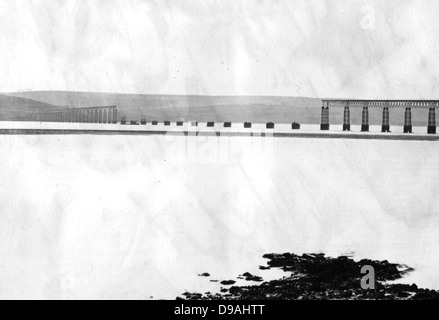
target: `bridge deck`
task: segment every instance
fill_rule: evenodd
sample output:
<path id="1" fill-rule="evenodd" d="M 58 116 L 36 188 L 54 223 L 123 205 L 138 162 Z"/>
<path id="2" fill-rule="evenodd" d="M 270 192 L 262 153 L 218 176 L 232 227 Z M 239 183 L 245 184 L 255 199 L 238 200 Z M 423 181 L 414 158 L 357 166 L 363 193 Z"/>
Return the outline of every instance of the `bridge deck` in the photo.
<path id="1" fill-rule="evenodd" d="M 322 104 L 329 107 L 347 107 L 345 106 L 353 107 L 357 107 L 382 108 L 386 106 L 390 108 L 404 108 L 408 107 L 415 108 L 439 108 L 439 100 L 373 100 L 351 99 L 322 99 Z"/>
<path id="2" fill-rule="evenodd" d="M 294 138 L 330 138 L 353 139 L 409 140 L 439 141 L 439 134 L 435 135 L 427 134 L 425 127 L 413 127 L 413 133 L 404 135 L 402 126 L 391 126 L 391 133 L 381 133 L 381 126 L 370 126 L 370 132 L 361 132 L 361 126 L 357 125 L 351 125 L 351 131 L 342 131 L 342 125 L 331 125 L 331 131 L 321 131 L 319 125 L 301 125 L 301 129 L 297 130 L 291 129 L 291 124 L 276 124 L 274 129 L 266 129 L 264 124 L 253 124 L 252 128 L 244 128 L 243 123 L 234 123 L 231 128 L 224 128 L 222 123 L 216 123 L 214 127 L 207 127 L 207 123 L 199 123 L 198 127 L 192 127 L 186 123 L 181 127 L 177 127 L 174 122 L 172 126 L 164 126 L 162 123 L 156 126 L 150 124 L 144 125 L 97 124 L 75 123 L 33 122 L 0 122 L 0 134 L 7 135 L 17 134 L 15 135 L 26 134 L 32 135 L 39 134 L 43 135 L 52 134 L 89 134 L 112 135 L 167 135 L 190 135 L 213 136 L 256 136 Z"/>

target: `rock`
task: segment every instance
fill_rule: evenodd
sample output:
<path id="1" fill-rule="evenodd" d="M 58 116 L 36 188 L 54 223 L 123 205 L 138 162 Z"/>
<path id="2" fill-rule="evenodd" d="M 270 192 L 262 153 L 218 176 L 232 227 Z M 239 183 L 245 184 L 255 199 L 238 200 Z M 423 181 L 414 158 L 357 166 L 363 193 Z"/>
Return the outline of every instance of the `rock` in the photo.
<path id="1" fill-rule="evenodd" d="M 242 277 L 247 281 L 252 281 L 261 282 L 263 281 L 262 277 L 256 276 L 253 275 L 248 272 L 245 273 L 241 275 L 243 276 L 240 277 Z"/>
<path id="2" fill-rule="evenodd" d="M 208 273 L 201 273 L 203 274 L 199 274 L 198 276 L 203 277 L 210 277 L 210 274 Z"/>
<path id="3" fill-rule="evenodd" d="M 236 283 L 236 281 L 232 280 L 226 280 L 219 282 L 223 285 L 232 285 Z"/>

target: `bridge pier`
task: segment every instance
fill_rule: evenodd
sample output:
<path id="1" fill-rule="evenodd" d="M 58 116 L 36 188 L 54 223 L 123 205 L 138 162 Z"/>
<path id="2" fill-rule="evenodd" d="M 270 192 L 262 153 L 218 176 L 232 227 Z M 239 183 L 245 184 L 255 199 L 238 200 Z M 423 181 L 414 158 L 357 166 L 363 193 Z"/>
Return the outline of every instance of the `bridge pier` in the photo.
<path id="1" fill-rule="evenodd" d="M 405 108 L 404 126 L 404 133 L 412 133 L 412 129 L 411 114 L 411 107 L 409 106 Z"/>
<path id="2" fill-rule="evenodd" d="M 321 130 L 328 130 L 330 129 L 329 120 L 329 108 L 327 105 L 326 108 L 323 104 L 321 114 Z"/>
<path id="3" fill-rule="evenodd" d="M 344 112 L 344 118 L 343 127 L 343 131 L 350 131 L 351 126 L 350 123 L 350 115 L 349 102 L 346 107 L 345 105 Z"/>
<path id="4" fill-rule="evenodd" d="M 362 122 L 361 131 L 364 132 L 368 132 L 369 130 L 369 111 L 367 106 L 364 106 L 362 112 Z"/>
<path id="5" fill-rule="evenodd" d="M 436 134 L 436 122 L 435 107 L 430 107 L 429 110 L 428 124 L 427 133 L 430 134 Z"/>
<path id="6" fill-rule="evenodd" d="M 382 128 L 382 132 L 390 132 L 389 115 L 389 110 L 388 105 L 385 105 L 383 108 Z"/>
<path id="7" fill-rule="evenodd" d="M 117 124 L 117 110 L 115 107 L 113 110 L 113 124 Z"/>

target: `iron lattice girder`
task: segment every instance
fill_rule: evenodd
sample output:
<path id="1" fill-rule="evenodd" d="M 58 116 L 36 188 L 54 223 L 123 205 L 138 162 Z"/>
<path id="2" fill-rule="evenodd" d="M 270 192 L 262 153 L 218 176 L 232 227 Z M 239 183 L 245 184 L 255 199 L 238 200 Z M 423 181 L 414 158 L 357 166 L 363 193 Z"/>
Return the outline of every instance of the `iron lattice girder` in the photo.
<path id="1" fill-rule="evenodd" d="M 41 121 L 47 121 L 89 123 L 106 123 L 115 122 L 117 117 L 117 106 L 94 106 L 92 107 L 72 108 L 55 110 L 46 112 L 36 113 L 35 116 Z"/>
<path id="2" fill-rule="evenodd" d="M 86 111 L 103 110 L 103 109 L 107 110 L 112 110 L 117 109 L 117 106 L 92 106 L 94 107 L 89 107 L 71 108 L 55 110 L 53 112 L 49 111 L 49 113 L 56 113 L 67 112 L 72 111 L 72 112 L 76 111 L 79 112 Z"/>
<path id="3" fill-rule="evenodd" d="M 394 108 L 439 108 L 439 100 L 351 100 L 329 99 L 322 99 L 322 105 L 326 107 L 362 107 L 381 108 L 385 107 Z"/>

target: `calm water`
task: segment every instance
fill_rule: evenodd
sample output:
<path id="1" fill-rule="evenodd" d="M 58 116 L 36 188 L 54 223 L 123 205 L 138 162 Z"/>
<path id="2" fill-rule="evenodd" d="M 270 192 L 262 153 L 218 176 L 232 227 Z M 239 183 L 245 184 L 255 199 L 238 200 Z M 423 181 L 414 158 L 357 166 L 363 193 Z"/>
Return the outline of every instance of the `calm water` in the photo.
<path id="1" fill-rule="evenodd" d="M 387 259 L 392 262 L 404 263 L 417 269 L 404 281 L 439 290 L 439 250 L 438 142 L 323 139 L 290 139 L 205 137 L 193 141 L 185 137 L 150 136 L 85 136 L 0 136 L 0 267 L 0 298 L 141 298 L 173 298 L 187 290 L 203 292 L 217 290 L 220 286 L 209 279 L 232 279 L 247 271 L 268 279 L 280 276 L 280 272 L 258 270 L 258 265 L 265 264 L 262 254 L 269 252 L 324 252 L 330 255 L 353 253 L 355 258 Z M 206 279 L 196 275 L 208 271 L 213 277 Z"/>

